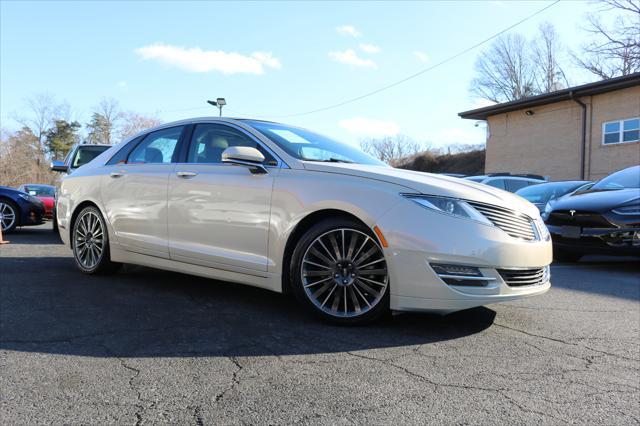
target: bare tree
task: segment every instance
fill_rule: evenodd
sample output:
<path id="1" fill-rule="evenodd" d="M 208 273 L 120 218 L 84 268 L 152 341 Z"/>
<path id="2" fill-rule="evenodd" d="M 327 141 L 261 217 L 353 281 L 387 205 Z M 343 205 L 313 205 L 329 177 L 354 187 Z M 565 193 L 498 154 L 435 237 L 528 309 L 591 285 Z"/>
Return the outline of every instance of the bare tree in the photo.
<path id="1" fill-rule="evenodd" d="M 536 91 L 540 93 L 547 93 L 558 90 L 570 86 L 560 62 L 561 58 L 562 47 L 557 34 L 553 25 L 547 22 L 540 25 L 538 37 L 531 44 L 531 57 L 536 87 Z"/>
<path id="2" fill-rule="evenodd" d="M 40 149 L 45 153 L 45 137 L 47 132 L 54 124 L 57 119 L 69 120 L 70 110 L 69 105 L 65 102 L 58 102 L 53 95 L 46 93 L 41 93 L 32 96 L 25 99 L 26 109 L 26 114 L 22 115 L 16 115 L 15 118 L 22 126 L 30 129 L 37 139 Z"/>
<path id="3" fill-rule="evenodd" d="M 398 135 L 394 137 L 377 138 L 370 138 L 361 140 L 360 145 L 363 150 L 376 158 L 393 166 L 397 165 L 401 161 L 418 153 L 423 150 L 423 145 L 404 135 Z"/>
<path id="4" fill-rule="evenodd" d="M 94 144 L 114 144 L 117 140 L 118 128 L 121 122 L 123 115 L 118 103 L 114 98 L 103 98 L 99 104 L 94 108 L 90 122 L 86 126 L 88 130 L 88 142 Z"/>
<path id="5" fill-rule="evenodd" d="M 506 34 L 496 39 L 490 48 L 479 55 L 475 65 L 477 76 L 471 83 L 471 91 L 478 96 L 498 103 L 516 100 L 536 94 L 535 85 L 535 70 L 528 52 L 526 39 L 521 34 Z"/>
<path id="6" fill-rule="evenodd" d="M 600 14 L 591 14 L 587 16 L 587 26 L 585 30 L 592 35 L 592 40 L 583 46 L 581 55 L 572 55 L 579 66 L 603 79 L 632 74 L 640 71 L 640 0 L 601 0 L 603 4 L 602 12 L 614 10 L 619 12 L 611 24 L 602 23 Z"/>
<path id="7" fill-rule="evenodd" d="M 119 135 L 121 140 L 134 135 L 144 130 L 160 125 L 161 121 L 155 117 L 149 117 L 130 111 L 129 111 L 122 114 L 121 119 L 121 123 L 119 131 Z"/>

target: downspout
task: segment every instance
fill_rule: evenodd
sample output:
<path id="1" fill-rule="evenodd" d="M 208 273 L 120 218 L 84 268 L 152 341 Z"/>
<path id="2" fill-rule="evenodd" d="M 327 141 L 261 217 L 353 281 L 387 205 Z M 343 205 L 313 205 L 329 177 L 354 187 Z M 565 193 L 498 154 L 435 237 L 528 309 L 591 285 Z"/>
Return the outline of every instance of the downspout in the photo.
<path id="1" fill-rule="evenodd" d="M 586 144 L 586 123 L 587 105 L 577 98 L 572 90 L 569 94 L 571 100 L 579 104 L 582 109 L 582 120 L 581 143 L 581 152 L 580 156 L 581 160 L 580 167 L 580 176 L 581 180 L 585 180 L 585 166 Z"/>

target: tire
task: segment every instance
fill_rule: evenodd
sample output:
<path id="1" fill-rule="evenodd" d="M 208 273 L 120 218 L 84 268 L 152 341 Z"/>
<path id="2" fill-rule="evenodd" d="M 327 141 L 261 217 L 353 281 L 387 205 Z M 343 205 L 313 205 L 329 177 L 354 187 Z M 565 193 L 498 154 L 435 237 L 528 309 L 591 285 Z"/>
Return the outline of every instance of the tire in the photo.
<path id="1" fill-rule="evenodd" d="M 307 309 L 324 320 L 334 323 L 346 325 L 357 325 L 372 322 L 389 312 L 390 283 L 384 253 L 376 238 L 368 228 L 356 221 L 345 218 L 332 218 L 321 221 L 305 232 L 298 242 L 293 252 L 290 273 L 292 290 L 299 302 Z"/>
<path id="2" fill-rule="evenodd" d="M 2 198 L 0 201 L 0 212 L 2 219 L 0 219 L 0 224 L 3 233 L 10 233 L 16 229 L 20 215 L 20 211 L 17 205 L 13 201 L 6 199 Z"/>
<path id="3" fill-rule="evenodd" d="M 583 255 L 578 253 L 570 252 L 562 250 L 555 250 L 553 256 L 555 261 L 562 262 L 573 263 L 577 262 L 581 259 Z"/>
<path id="4" fill-rule="evenodd" d="M 81 210 L 74 222 L 71 238 L 71 243 L 75 261 L 77 266 L 83 273 L 90 274 L 108 274 L 116 272 L 122 264 L 110 261 L 110 249 L 106 224 L 99 210 L 93 206 L 88 206 Z"/>
<path id="5" fill-rule="evenodd" d="M 57 210 L 54 206 L 52 217 L 52 231 L 55 233 L 59 232 L 58 231 L 57 214 Z"/>

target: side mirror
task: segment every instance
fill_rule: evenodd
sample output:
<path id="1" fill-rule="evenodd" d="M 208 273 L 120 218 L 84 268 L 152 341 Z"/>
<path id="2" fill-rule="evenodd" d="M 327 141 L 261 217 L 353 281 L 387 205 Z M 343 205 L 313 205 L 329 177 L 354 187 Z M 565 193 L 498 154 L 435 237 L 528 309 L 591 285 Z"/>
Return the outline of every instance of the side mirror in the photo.
<path id="1" fill-rule="evenodd" d="M 227 148 L 223 151 L 221 156 L 222 162 L 250 167 L 252 172 L 269 173 L 263 163 L 265 159 L 264 155 L 258 150 L 256 148 L 243 146 L 234 146 Z"/>
<path id="2" fill-rule="evenodd" d="M 52 171 L 64 173 L 68 172 L 68 167 L 64 162 L 60 161 L 54 161 L 51 163 L 50 170 Z"/>

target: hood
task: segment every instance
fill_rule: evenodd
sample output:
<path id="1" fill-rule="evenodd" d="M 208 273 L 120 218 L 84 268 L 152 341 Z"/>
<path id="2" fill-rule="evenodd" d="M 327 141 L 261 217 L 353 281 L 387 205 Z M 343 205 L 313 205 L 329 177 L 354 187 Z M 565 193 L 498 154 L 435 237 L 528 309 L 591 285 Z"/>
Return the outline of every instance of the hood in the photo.
<path id="1" fill-rule="evenodd" d="M 386 182 L 405 187 L 407 193 L 418 193 L 457 198 L 505 207 L 536 217 L 539 213 L 539 209 L 521 197 L 511 193 L 486 185 L 454 177 L 382 166 L 375 166 L 358 164 L 311 162 L 303 162 L 306 170 L 329 173 L 333 173 L 359 177 Z"/>
<path id="2" fill-rule="evenodd" d="M 556 200 L 552 205 L 554 210 L 577 210 L 597 212 L 605 212 L 625 203 L 640 199 L 640 189 L 636 188 L 629 188 L 619 190 L 590 192 L 568 195 Z"/>
<path id="3" fill-rule="evenodd" d="M 20 191 L 14 188 L 4 186 L 0 186 L 0 192 L 17 195 L 18 194 L 26 194 L 22 191 Z"/>

